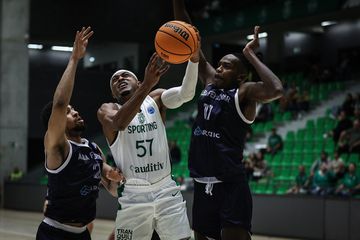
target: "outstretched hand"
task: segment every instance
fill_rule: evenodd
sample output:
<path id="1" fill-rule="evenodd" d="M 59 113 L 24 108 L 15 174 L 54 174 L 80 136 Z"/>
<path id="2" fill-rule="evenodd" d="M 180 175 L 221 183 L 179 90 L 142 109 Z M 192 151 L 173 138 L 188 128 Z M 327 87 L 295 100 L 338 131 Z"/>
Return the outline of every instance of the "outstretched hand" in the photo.
<path id="1" fill-rule="evenodd" d="M 160 78 L 169 68 L 170 67 L 168 63 L 167 63 L 162 59 L 155 53 L 151 56 L 151 57 L 147 66 L 145 70 L 144 80 L 143 84 L 150 84 L 152 88 L 153 87 L 157 84 Z"/>
<path id="2" fill-rule="evenodd" d="M 88 39 L 92 36 L 94 32 L 92 30 L 91 32 L 91 27 L 86 27 L 88 28 L 82 27 L 81 31 L 78 31 L 77 30 L 74 45 L 73 43 L 72 57 L 78 60 L 84 57 L 88 43 Z"/>
<path id="3" fill-rule="evenodd" d="M 125 180 L 124 176 L 123 175 L 119 170 L 115 169 L 111 169 L 106 173 L 106 177 L 109 181 L 110 180 L 114 182 L 124 182 Z"/>
<path id="4" fill-rule="evenodd" d="M 192 54 L 191 59 L 190 57 L 191 62 L 199 62 L 200 58 L 201 44 L 201 39 L 198 29 L 196 27 L 192 27 L 195 29 L 197 38 L 196 37 L 197 41 L 197 50 Z"/>
<path id="5" fill-rule="evenodd" d="M 259 32 L 260 28 L 259 26 L 255 26 L 254 29 L 254 36 L 253 40 L 252 40 L 246 44 L 245 49 L 244 47 L 244 51 L 246 51 L 250 50 L 254 51 L 258 49 L 260 45 L 259 42 Z"/>

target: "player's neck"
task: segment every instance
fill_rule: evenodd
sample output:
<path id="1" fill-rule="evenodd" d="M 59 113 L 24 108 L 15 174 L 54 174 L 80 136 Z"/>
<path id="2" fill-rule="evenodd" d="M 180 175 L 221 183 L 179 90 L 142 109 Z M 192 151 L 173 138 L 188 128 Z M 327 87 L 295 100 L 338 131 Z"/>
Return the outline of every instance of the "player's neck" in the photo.
<path id="1" fill-rule="evenodd" d="M 68 139 L 74 142 L 78 143 L 82 143 L 82 139 L 81 136 L 67 136 Z"/>

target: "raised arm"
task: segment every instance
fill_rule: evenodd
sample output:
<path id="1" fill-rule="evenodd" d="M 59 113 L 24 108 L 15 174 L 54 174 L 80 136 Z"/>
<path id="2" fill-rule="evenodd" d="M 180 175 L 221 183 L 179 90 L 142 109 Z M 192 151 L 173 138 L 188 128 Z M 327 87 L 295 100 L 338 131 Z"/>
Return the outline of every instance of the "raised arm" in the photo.
<path id="1" fill-rule="evenodd" d="M 84 57 L 89 38 L 94 34 L 90 27 L 86 28 L 83 27 L 81 31 L 77 31 L 72 53 L 67 66 L 55 91 L 53 99 L 52 111 L 49 119 L 47 131 L 44 140 L 46 155 L 47 167 L 50 169 L 55 169 L 60 166 L 66 157 L 69 151 L 69 146 L 66 140 L 65 132 L 67 119 L 67 113 L 70 109 L 68 107 L 72 94 L 77 66 L 80 59 Z"/>
<path id="2" fill-rule="evenodd" d="M 99 150 L 101 154 L 103 160 L 103 164 L 101 182 L 103 185 L 112 196 L 116 197 L 118 196 L 117 191 L 118 188 L 120 184 L 121 184 L 125 181 L 124 177 L 119 169 L 116 169 L 107 164 L 106 158 L 101 149 L 98 147 Z"/>
<path id="3" fill-rule="evenodd" d="M 144 100 L 151 90 L 158 82 L 161 76 L 168 70 L 169 66 L 154 52 L 147 66 L 145 71 L 144 80 L 136 90 L 129 100 L 127 101 L 119 108 L 114 107 L 114 104 L 103 104 L 98 111 L 98 118 L 102 125 L 105 135 L 110 143 L 112 142 L 114 134 L 118 131 L 122 131 L 128 126 L 131 121 L 139 111 L 141 105 Z"/>
<path id="4" fill-rule="evenodd" d="M 247 59 L 253 66 L 260 77 L 262 81 L 254 83 L 250 83 L 246 84 L 245 97 L 246 99 L 258 102 L 268 102 L 280 98 L 283 94 L 283 87 L 281 82 L 279 78 L 264 64 L 259 60 L 254 51 L 259 47 L 259 40 L 258 36 L 259 30 L 259 26 L 254 27 L 254 39 L 247 44 L 243 50 L 243 54 Z"/>
<path id="5" fill-rule="evenodd" d="M 211 65 L 206 59 L 201 49 L 200 49 L 199 70 L 199 77 L 202 82 L 206 85 L 212 82 L 215 74 L 215 70 Z M 192 24 L 192 22 L 188 13 L 185 7 L 185 5 L 184 0 L 173 0 L 173 10 L 175 19 L 178 20 L 186 22 L 190 24 Z"/>
<path id="6" fill-rule="evenodd" d="M 159 98 L 160 105 L 162 110 L 167 108 L 172 109 L 180 107 L 182 104 L 187 102 L 193 99 L 195 95 L 196 88 L 198 76 L 198 71 L 199 57 L 200 59 L 199 52 L 199 48 L 192 56 L 188 62 L 183 79 L 181 86 L 171 88 L 166 90 L 162 92 Z M 198 44 L 200 44 L 200 40 L 199 40 Z M 199 39 L 201 38 L 198 36 Z"/>

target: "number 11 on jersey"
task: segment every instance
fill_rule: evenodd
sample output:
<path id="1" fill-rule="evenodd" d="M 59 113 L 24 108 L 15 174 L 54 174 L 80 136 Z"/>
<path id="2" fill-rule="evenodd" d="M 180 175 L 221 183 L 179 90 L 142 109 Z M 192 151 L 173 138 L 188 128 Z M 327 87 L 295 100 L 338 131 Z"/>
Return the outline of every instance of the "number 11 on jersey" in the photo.
<path id="1" fill-rule="evenodd" d="M 205 120 L 209 120 L 210 118 L 211 112 L 213 108 L 213 105 L 208 104 L 204 103 L 204 118 Z"/>

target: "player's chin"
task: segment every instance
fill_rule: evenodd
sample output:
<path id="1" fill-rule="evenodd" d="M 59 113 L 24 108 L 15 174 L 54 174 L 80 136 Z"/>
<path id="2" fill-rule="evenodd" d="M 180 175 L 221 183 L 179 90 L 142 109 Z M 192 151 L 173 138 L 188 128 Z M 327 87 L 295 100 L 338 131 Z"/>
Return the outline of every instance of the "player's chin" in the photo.
<path id="1" fill-rule="evenodd" d="M 214 85 L 218 88 L 224 88 L 224 84 L 225 85 L 223 80 L 218 78 L 215 78 L 214 81 Z"/>
<path id="2" fill-rule="evenodd" d="M 80 132 L 84 132 L 86 128 L 86 126 L 84 122 L 83 122 L 76 124 L 76 126 L 74 127 L 74 131 Z"/>

